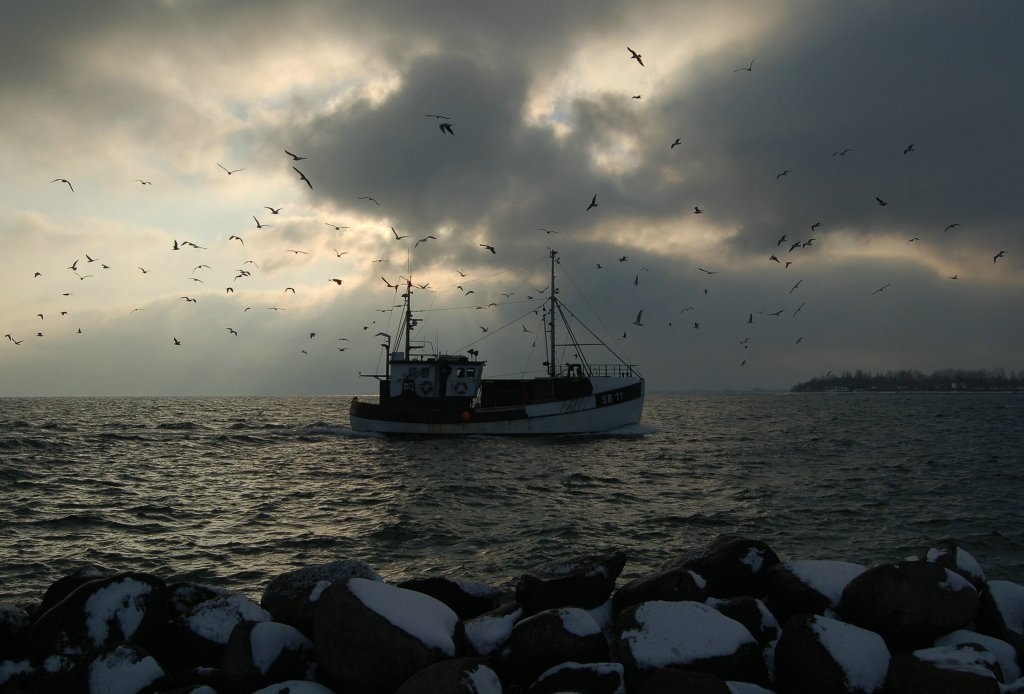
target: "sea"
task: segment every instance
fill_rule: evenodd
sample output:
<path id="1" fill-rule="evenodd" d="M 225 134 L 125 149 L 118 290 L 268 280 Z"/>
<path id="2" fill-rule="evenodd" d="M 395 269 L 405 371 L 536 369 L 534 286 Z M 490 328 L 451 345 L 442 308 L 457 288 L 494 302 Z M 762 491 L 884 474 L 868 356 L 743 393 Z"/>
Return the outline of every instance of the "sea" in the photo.
<path id="1" fill-rule="evenodd" d="M 353 432 L 347 421 L 348 397 L 198 397 L 0 398 L 0 605 L 37 604 L 50 583 L 89 563 L 113 571 L 148 571 L 170 582 L 189 580 L 258 597 L 271 578 L 294 569 L 347 558 L 363 560 L 389 581 L 440 575 L 510 590 L 521 574 L 541 564 L 621 549 L 628 557 L 621 581 L 649 572 L 675 558 L 698 551 L 722 533 L 764 540 L 782 560 L 831 559 L 872 565 L 918 555 L 940 539 L 953 538 L 980 563 L 989 578 L 1024 582 L 1024 393 L 832 393 L 826 394 L 649 394 L 641 424 L 600 436 L 424 438 L 390 438 Z"/>

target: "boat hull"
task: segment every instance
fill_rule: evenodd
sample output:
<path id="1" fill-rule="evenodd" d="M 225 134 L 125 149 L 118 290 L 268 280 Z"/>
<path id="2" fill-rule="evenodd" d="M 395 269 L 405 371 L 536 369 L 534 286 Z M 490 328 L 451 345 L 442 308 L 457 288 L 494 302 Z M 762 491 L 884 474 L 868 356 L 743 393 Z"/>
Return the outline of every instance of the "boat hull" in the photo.
<path id="1" fill-rule="evenodd" d="M 641 378 L 592 378 L 593 393 L 582 397 L 511 407 L 469 408 L 428 413 L 386 407 L 373 403 L 353 402 L 350 413 L 350 424 L 353 430 L 389 434 L 416 435 L 535 435 L 600 433 L 639 423 L 642 413 L 644 397 L 644 383 Z"/>

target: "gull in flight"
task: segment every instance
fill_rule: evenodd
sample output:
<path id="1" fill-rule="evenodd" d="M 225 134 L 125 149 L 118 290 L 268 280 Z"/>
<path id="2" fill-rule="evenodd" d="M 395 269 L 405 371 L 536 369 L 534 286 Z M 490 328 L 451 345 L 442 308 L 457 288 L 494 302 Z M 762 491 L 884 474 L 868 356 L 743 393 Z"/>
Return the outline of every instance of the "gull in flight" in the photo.
<path id="1" fill-rule="evenodd" d="M 304 173 L 298 170 L 295 166 L 291 167 L 299 174 L 300 180 L 305 182 L 312 191 L 313 187 L 311 183 Z"/>
<path id="2" fill-rule="evenodd" d="M 307 159 L 307 157 L 297 155 L 287 150 L 284 150 L 285 153 L 291 157 L 293 161 L 298 161 Z"/>
<path id="3" fill-rule="evenodd" d="M 1002 250 L 995 254 L 993 258 L 993 263 L 994 263 L 1000 258 L 1004 257 L 1006 252 L 1005 250 Z"/>
<path id="4" fill-rule="evenodd" d="M 253 215 L 253 219 L 255 220 L 257 226 L 257 230 L 265 227 L 269 227 L 271 225 L 267 225 L 263 224 Z"/>
<path id="5" fill-rule="evenodd" d="M 493 254 L 496 254 L 496 251 L 494 247 L 490 245 L 486 244 L 478 244 L 479 246 L 484 248 L 488 250 Z"/>
<path id="6" fill-rule="evenodd" d="M 61 182 L 67 184 L 72 192 L 74 192 L 74 190 L 72 184 L 67 179 L 63 178 L 58 178 L 51 181 L 54 182 Z"/>
<path id="7" fill-rule="evenodd" d="M 672 144 L 671 142 L 670 149 L 671 149 L 675 147 L 676 146 L 681 145 L 681 138 L 676 138 Z"/>
<path id="8" fill-rule="evenodd" d="M 429 240 L 437 240 L 435 236 L 431 235 L 429 235 L 421 239 L 418 239 L 414 245 L 414 248 L 421 244 L 421 243 L 425 243 Z"/>
<path id="9" fill-rule="evenodd" d="M 351 227 L 346 226 L 336 225 L 332 223 L 325 222 L 325 224 L 333 228 L 334 230 L 339 231 L 343 229 L 347 229 Z"/>
<path id="10" fill-rule="evenodd" d="M 642 308 L 638 313 L 635 320 L 634 319 L 633 324 L 637 326 L 642 327 L 641 318 L 643 310 Z"/>
<path id="11" fill-rule="evenodd" d="M 958 223 L 953 223 L 946 226 L 943 231 L 945 232 L 949 231 L 949 230 L 957 227 L 961 225 Z"/>
<path id="12" fill-rule="evenodd" d="M 395 241 L 400 240 L 408 237 L 408 235 L 399 235 L 397 231 L 392 226 L 391 229 L 395 237 Z"/>
<path id="13" fill-rule="evenodd" d="M 631 54 L 630 58 L 636 60 L 640 66 L 644 66 L 644 63 L 642 61 L 642 56 L 631 48 L 627 46 L 627 49 Z"/>
<path id="14" fill-rule="evenodd" d="M 752 68 L 753 64 L 756 59 L 756 58 L 752 60 L 751 60 L 748 66 L 739 68 L 734 70 L 734 72 L 744 71 L 751 72 L 752 72 Z"/>
<path id="15" fill-rule="evenodd" d="M 888 283 L 875 290 L 872 294 L 876 294 L 881 292 L 885 290 L 886 288 L 890 286 L 891 283 Z"/>
<path id="16" fill-rule="evenodd" d="M 450 134 L 454 136 L 454 132 L 452 127 L 452 123 L 448 122 L 443 122 L 439 124 L 439 128 L 442 133 L 446 133 Z"/>
<path id="17" fill-rule="evenodd" d="M 360 196 L 356 199 L 365 199 L 370 201 L 378 205 L 378 206 L 382 205 L 374 198 L 369 196 Z"/>
<path id="18" fill-rule="evenodd" d="M 283 208 L 276 208 L 276 209 L 265 205 L 265 209 L 269 210 L 272 214 L 279 214 L 280 212 Z"/>
<path id="19" fill-rule="evenodd" d="M 228 175 L 245 170 L 244 168 L 237 169 L 231 170 L 218 163 L 218 166 L 224 170 Z"/>
<path id="20" fill-rule="evenodd" d="M 875 198 L 877 202 L 880 206 L 886 206 L 888 203 L 879 197 L 877 195 Z"/>
<path id="21" fill-rule="evenodd" d="M 595 194 L 585 210 L 588 211 L 592 208 L 596 207 L 597 206 L 596 195 L 597 194 Z"/>
<path id="22" fill-rule="evenodd" d="M 230 237 L 229 235 L 229 240 L 238 240 L 244 247 L 244 240 L 240 237 L 236 235 L 231 235 Z"/>

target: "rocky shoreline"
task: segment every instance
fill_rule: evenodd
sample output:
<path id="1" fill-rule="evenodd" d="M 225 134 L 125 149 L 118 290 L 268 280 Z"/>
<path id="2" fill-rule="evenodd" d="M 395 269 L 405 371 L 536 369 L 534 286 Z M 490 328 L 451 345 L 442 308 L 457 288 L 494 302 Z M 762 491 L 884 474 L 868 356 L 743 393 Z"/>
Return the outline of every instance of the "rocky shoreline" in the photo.
<path id="1" fill-rule="evenodd" d="M 364 561 L 344 560 L 281 574 L 265 586 L 260 601 L 197 583 L 168 584 L 153 574 L 86 567 L 53 583 L 36 605 L 0 607 L 0 692 L 8 694 L 61 692 L 180 693 L 372 694 L 537 692 L 762 694 L 967 692 L 1024 693 L 1024 585 L 989 579 L 971 555 L 952 540 L 941 541 L 914 557 L 870 567 L 835 560 L 781 560 L 765 542 L 723 535 L 703 549 L 681 556 L 651 574 L 616 585 L 628 557 L 617 551 L 539 567 L 521 576 L 512 596 L 488 586 L 448 577 L 430 577 L 389 585 Z"/>

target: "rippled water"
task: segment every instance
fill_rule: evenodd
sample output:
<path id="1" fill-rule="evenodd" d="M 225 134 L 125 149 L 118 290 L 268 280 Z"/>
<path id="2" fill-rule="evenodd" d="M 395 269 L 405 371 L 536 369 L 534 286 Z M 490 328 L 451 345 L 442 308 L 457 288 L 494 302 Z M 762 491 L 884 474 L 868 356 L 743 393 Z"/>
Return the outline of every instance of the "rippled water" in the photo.
<path id="1" fill-rule="evenodd" d="M 49 583 L 87 561 L 117 570 L 144 569 L 169 580 L 194 579 L 257 597 L 270 577 L 294 568 L 349 557 L 365 560 L 389 580 L 442 574 L 504 586 L 538 562 L 616 547 L 630 555 L 624 576 L 636 575 L 727 532 L 763 539 L 785 558 L 843 559 L 868 564 L 902 558 L 943 537 L 957 537 L 993 578 L 1024 581 L 1024 396 L 1009 394 L 848 394 L 840 395 L 774 395 L 648 396 L 643 425 L 609 437 L 392 439 L 354 434 L 347 426 L 347 398 L 140 398 L 0 399 L 0 604 L 37 601 Z"/>

